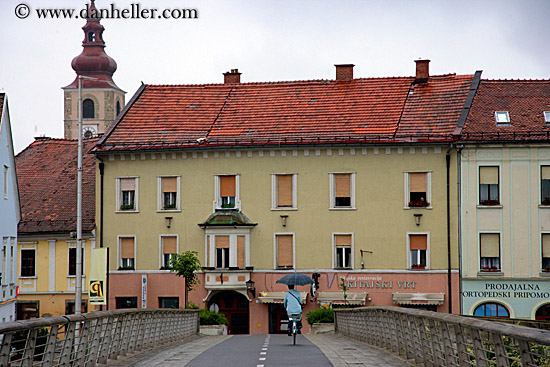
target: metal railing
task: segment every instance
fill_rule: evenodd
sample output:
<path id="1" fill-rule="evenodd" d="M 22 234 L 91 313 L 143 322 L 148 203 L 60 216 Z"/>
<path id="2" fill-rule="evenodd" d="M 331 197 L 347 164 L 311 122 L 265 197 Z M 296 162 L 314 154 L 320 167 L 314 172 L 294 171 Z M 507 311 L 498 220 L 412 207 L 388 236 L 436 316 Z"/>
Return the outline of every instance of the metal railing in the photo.
<path id="1" fill-rule="evenodd" d="M 417 365 L 427 367 L 451 366 L 502 367 L 550 366 L 550 332 L 542 330 L 460 316 L 413 309 L 407 309 L 389 306 L 339 310 L 335 311 L 335 329 L 337 333 L 387 350 L 406 359 L 413 360 Z"/>
<path id="2" fill-rule="evenodd" d="M 73 315 L 44 318 L 0 324 L 0 366 L 21 367 L 41 366 L 45 367 L 62 366 L 94 366 L 98 363 L 106 364 L 108 359 L 117 359 L 117 357 L 153 348 L 197 334 L 199 327 L 199 310 L 167 309 L 127 309 L 123 310 L 101 311 L 78 315 Z"/>

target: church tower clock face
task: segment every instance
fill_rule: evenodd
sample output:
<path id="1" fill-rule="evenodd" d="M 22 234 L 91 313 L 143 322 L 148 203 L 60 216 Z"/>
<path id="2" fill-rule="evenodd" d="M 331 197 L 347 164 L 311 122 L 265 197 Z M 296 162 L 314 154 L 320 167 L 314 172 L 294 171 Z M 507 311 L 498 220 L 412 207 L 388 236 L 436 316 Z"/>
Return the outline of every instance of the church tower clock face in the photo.
<path id="1" fill-rule="evenodd" d="M 84 138 L 89 138 L 97 135 L 97 127 L 93 125 L 83 125 L 82 132 Z"/>

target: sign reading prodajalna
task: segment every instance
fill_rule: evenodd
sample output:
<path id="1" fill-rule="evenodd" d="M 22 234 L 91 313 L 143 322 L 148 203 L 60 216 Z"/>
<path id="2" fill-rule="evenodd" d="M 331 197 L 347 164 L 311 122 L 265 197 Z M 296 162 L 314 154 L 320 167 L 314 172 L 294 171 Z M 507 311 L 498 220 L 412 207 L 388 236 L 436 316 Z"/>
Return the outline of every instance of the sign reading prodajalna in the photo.
<path id="1" fill-rule="evenodd" d="M 107 248 L 96 248 L 92 250 L 91 269 L 89 287 L 89 303 L 92 305 L 106 305 L 106 283 L 107 261 Z"/>

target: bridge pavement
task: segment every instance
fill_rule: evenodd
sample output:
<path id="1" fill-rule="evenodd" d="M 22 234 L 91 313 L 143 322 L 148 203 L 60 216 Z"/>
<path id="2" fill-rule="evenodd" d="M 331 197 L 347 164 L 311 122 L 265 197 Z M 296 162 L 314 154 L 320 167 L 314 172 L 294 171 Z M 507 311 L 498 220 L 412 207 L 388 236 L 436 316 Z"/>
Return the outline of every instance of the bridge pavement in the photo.
<path id="1" fill-rule="evenodd" d="M 307 365 L 319 367 L 344 367 L 348 366 L 361 367 L 411 367 L 409 363 L 387 352 L 372 346 L 331 333 L 315 335 L 299 335 L 296 346 L 292 345 L 291 337 L 284 335 L 193 336 L 182 342 L 175 343 L 153 350 L 120 358 L 116 361 L 109 361 L 108 367 L 166 367 L 171 366 L 207 367 L 220 365 L 226 367 L 249 367 L 303 366 Z"/>

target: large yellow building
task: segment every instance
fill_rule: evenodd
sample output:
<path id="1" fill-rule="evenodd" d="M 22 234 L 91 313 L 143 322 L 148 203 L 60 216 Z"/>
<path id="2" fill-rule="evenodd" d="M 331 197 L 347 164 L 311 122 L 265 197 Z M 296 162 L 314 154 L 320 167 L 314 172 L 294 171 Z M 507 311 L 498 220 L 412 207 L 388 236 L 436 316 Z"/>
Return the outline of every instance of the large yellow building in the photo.
<path id="1" fill-rule="evenodd" d="M 224 312 L 228 317 L 230 333 L 284 332 L 285 313 L 280 303 L 285 287 L 275 283 L 282 275 L 296 271 L 313 276 L 318 282 L 316 290 L 301 286 L 306 311 L 324 304 L 344 303 L 341 283 L 347 286 L 346 303 L 364 305 L 401 305 L 458 313 L 457 175 L 456 132 L 480 76 L 429 75 L 429 60 L 418 60 L 416 77 L 353 79 L 353 65 L 336 65 L 336 80 L 262 83 L 241 83 L 238 69 L 224 74 L 224 84 L 167 86 L 143 85 L 94 150 L 102 174 L 97 175 L 97 210 L 104 245 L 110 248 L 110 269 L 109 308 L 183 306 L 183 281 L 165 269 L 171 254 L 190 250 L 197 251 L 202 265 L 201 283 L 190 297 L 195 304 Z"/>

